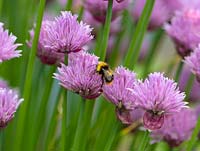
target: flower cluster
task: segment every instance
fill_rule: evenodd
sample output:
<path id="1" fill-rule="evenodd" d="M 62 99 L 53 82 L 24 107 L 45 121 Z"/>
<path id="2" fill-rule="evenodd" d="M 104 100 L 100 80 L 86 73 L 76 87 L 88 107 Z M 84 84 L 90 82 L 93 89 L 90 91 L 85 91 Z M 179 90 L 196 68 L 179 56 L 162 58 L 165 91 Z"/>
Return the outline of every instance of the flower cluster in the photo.
<path id="1" fill-rule="evenodd" d="M 58 69 L 58 73 L 54 73 L 54 77 L 59 80 L 60 84 L 65 88 L 78 94 L 87 99 L 94 99 L 100 96 L 102 92 L 106 99 L 113 103 L 116 107 L 116 114 L 118 118 L 125 124 L 130 124 L 135 121 L 143 118 L 143 122 L 145 127 L 151 130 L 155 130 L 162 127 L 166 118 L 181 110 L 186 107 L 186 103 L 182 101 L 184 100 L 185 94 L 180 92 L 177 85 L 174 81 L 164 77 L 164 75 L 160 73 L 156 73 L 150 74 L 148 78 L 144 82 L 137 80 L 135 73 L 121 66 L 116 68 L 114 74 L 114 80 L 109 84 L 105 83 L 104 78 L 105 74 L 103 70 L 103 76 L 97 72 L 98 58 L 97 56 L 89 54 L 89 52 L 81 51 L 77 53 L 69 54 L 68 65 L 62 64 Z M 64 50 L 72 50 L 76 53 L 77 47 L 67 47 L 70 49 L 61 49 L 65 46 L 58 48 L 57 45 L 51 45 L 50 49 L 60 52 L 64 53 Z M 47 42 L 47 45 L 50 44 L 48 40 L 53 38 L 55 34 L 50 34 L 47 41 L 44 41 L 45 37 L 40 41 Z M 65 22 L 58 22 L 59 28 L 61 28 Z M 79 39 L 79 37 L 84 35 L 78 35 L 75 39 Z M 62 40 L 64 36 L 61 36 L 57 38 Z M 47 21 L 47 29 L 52 29 L 50 28 Z M 67 18 L 73 17 L 68 14 Z M 69 32 L 69 36 L 74 34 Z M 45 46 L 45 49 L 49 47 Z M 68 21 L 69 19 L 65 19 Z M 79 48 L 81 48 L 81 44 Z"/>
<path id="2" fill-rule="evenodd" d="M 58 68 L 58 73 L 54 73 L 54 78 L 58 80 L 60 85 L 86 99 L 97 99 L 101 94 L 110 102 L 115 106 L 117 118 L 124 124 L 131 124 L 137 121 L 142 121 L 145 128 L 153 131 L 152 136 L 155 140 L 157 138 L 165 140 L 172 146 L 178 145 L 183 141 L 188 139 L 195 124 L 196 118 L 193 113 L 188 107 L 186 101 L 184 103 L 185 93 L 180 91 L 178 85 L 175 81 L 164 76 L 164 74 L 158 72 L 150 73 L 146 79 L 142 80 L 137 79 L 135 72 L 131 71 L 123 66 L 118 66 L 112 73 L 108 65 L 103 63 L 102 69 L 99 69 L 99 58 L 93 54 L 83 50 L 83 46 L 87 45 L 93 38 L 91 33 L 92 29 L 87 25 L 82 22 L 78 22 L 76 15 L 72 15 L 71 12 L 61 12 L 60 16 L 51 21 L 49 20 L 43 21 L 39 38 L 37 55 L 43 63 L 50 64 L 61 64 Z M 200 16 L 199 10 L 194 8 L 184 7 L 180 7 L 171 2 L 166 6 L 166 1 L 156 0 L 150 20 L 149 29 L 153 30 L 160 27 L 164 24 L 164 28 L 168 34 L 175 41 L 179 54 L 183 57 L 189 55 L 191 51 L 195 50 L 185 61 L 192 69 L 195 74 L 200 77 L 198 56 L 200 51 L 199 48 L 195 49 L 199 43 L 199 30 Z M 108 1 L 104 0 L 100 1 L 90 0 L 86 0 L 84 6 L 86 9 L 86 14 L 91 22 L 98 26 L 102 23 L 104 23 L 108 5 Z M 118 14 L 128 6 L 130 0 L 114 0 L 112 10 L 112 21 L 117 18 Z M 138 20 L 145 4 L 147 0 L 137 0 L 134 5 L 133 13 L 134 19 Z M 183 134 L 176 128 L 184 122 L 189 123 L 182 126 Z M 32 38 L 28 45 L 31 45 L 34 34 L 33 29 L 30 33 Z M 68 64 L 64 61 L 66 53 L 68 56 Z M 182 5 L 186 5 L 186 2 L 181 2 Z M 117 32 L 120 28 L 120 27 L 117 28 Z"/>
<path id="3" fill-rule="evenodd" d="M 196 110 L 189 108 L 188 103 L 191 96 L 185 97 L 192 91 L 189 91 L 192 78 L 191 76 L 189 81 L 177 76 L 183 74 L 183 69 L 178 68 L 176 75 L 176 80 L 170 79 L 171 73 L 166 75 L 160 72 L 153 72 L 153 66 L 150 66 L 158 42 L 165 31 L 175 44 L 176 49 L 182 60 L 190 69 L 195 76 L 198 84 L 200 83 L 200 0 L 157 0 L 153 1 L 143 0 L 108 0 L 56 0 L 64 6 L 67 3 L 72 5 L 70 9 L 74 12 L 79 11 L 79 16 L 68 11 L 61 11 L 60 15 L 51 19 L 44 19 L 41 23 L 42 11 L 39 13 L 37 27 L 41 26 L 39 35 L 36 34 L 35 27 L 29 31 L 30 39 L 27 43 L 29 47 L 37 48 L 36 53 L 31 53 L 28 65 L 27 76 L 29 80 L 40 78 L 39 86 L 43 84 L 44 77 L 51 76 L 45 81 L 46 83 L 44 94 L 39 89 L 35 91 L 38 99 L 42 93 L 41 101 L 32 104 L 39 106 L 39 114 L 34 117 L 34 121 L 38 120 L 40 122 L 46 117 L 46 104 L 51 105 L 48 101 L 50 94 L 50 90 L 54 90 L 55 86 L 53 82 L 57 80 L 59 85 L 65 89 L 77 94 L 85 100 L 101 101 L 100 97 L 108 102 L 105 106 L 97 104 L 92 108 L 94 104 L 88 104 L 81 106 L 79 114 L 75 114 L 76 119 L 72 124 L 68 118 L 66 124 L 66 117 L 72 119 L 71 114 L 76 109 L 70 110 L 70 114 L 66 115 L 73 104 L 73 100 L 69 103 L 58 98 L 51 115 L 49 119 L 48 128 L 52 127 L 51 122 L 55 116 L 56 107 L 60 108 L 61 102 L 63 106 L 63 112 L 59 112 L 62 117 L 62 133 L 57 135 L 62 138 L 66 135 L 65 128 L 77 127 L 77 132 L 74 136 L 72 149 L 77 148 L 79 151 L 80 141 L 79 134 L 89 135 L 85 138 L 92 138 L 104 131 L 104 127 L 101 129 L 95 127 L 91 137 L 89 134 L 89 128 L 98 125 L 102 126 L 105 122 L 105 130 L 108 131 L 111 126 L 108 122 L 116 120 L 112 116 L 104 117 L 110 110 L 110 108 L 100 116 L 103 120 L 102 125 L 96 120 L 100 110 L 110 103 L 115 110 L 116 117 L 128 130 L 133 132 L 133 128 L 141 126 L 150 131 L 153 142 L 162 141 L 166 141 L 170 147 L 174 147 L 178 146 L 183 142 L 189 139 L 194 128 L 197 123 L 197 119 L 200 113 L 200 105 L 195 106 Z M 0 79 L 0 129 L 5 128 L 10 121 L 14 118 L 15 113 L 23 101 L 19 96 L 18 91 L 9 87 L 6 81 Z M 16 50 L 22 44 L 16 43 L 16 37 L 3 28 L 3 23 L 0 22 L 0 63 L 13 58 L 21 56 L 21 50 Z M 29 120 L 27 128 L 23 126 L 26 122 L 23 111 L 22 120 L 17 127 L 19 136 L 23 136 L 21 126 L 31 132 L 27 137 L 27 144 L 24 149 L 38 143 L 36 137 L 40 135 L 42 122 L 37 126 L 36 131 Z M 48 67 L 43 76 L 38 72 L 38 76 L 32 77 L 35 61 L 35 54 L 43 64 L 51 65 L 55 65 L 55 68 Z M 25 98 L 30 98 L 36 94 L 30 95 L 30 88 L 38 88 L 29 81 L 25 85 L 24 90 Z M 139 61 L 133 65 L 134 71 L 122 65 L 116 63 L 124 62 L 129 65 L 129 57 L 131 53 L 130 60 Z M 116 126 L 113 130 L 113 134 L 107 138 L 112 138 L 112 141 L 108 141 L 106 145 L 108 151 L 115 136 L 114 133 L 120 127 Z M 46 142 L 41 144 L 48 145 L 43 147 L 48 148 L 49 142 L 51 135 L 44 137 Z M 20 139 L 15 145 L 20 149 L 23 137 L 19 137 Z M 151 37 L 146 42 L 143 38 L 149 34 Z M 47 75 L 46 72 L 53 73 L 53 79 L 49 79 L 52 75 Z M 88 143 L 85 139 L 82 146 L 86 147 Z M 24 109 L 27 111 L 29 103 L 27 102 Z M 33 110 L 35 106 L 31 106 L 29 116 Z M 67 143 L 67 148 L 71 149 L 71 143 Z M 150 14 L 145 14 L 140 20 L 141 14 L 147 12 Z M 125 54 L 128 46 L 130 53 Z M 131 51 L 137 48 L 139 48 L 133 54 Z M 105 138 L 108 136 L 103 134 L 100 138 Z M 61 141 L 61 148 L 66 148 Z M 145 4 L 151 4 L 144 9 Z M 33 42 L 38 41 L 36 45 L 33 46 Z M 58 127 L 54 132 L 60 132 Z M 142 73 L 143 79 L 138 78 Z M 66 109 L 65 103 L 70 105 Z M 138 59 L 140 50 L 141 55 L 140 59 Z M 108 65 L 114 66 L 114 70 Z M 10 74 L 7 78 L 13 78 Z M 129 37 L 134 35 L 133 40 Z M 83 123 L 83 127 L 78 125 Z M 140 34 L 140 37 L 134 37 Z M 145 51 L 141 53 L 142 48 Z M 68 98 L 74 98 L 73 95 Z M 96 146 L 105 146 L 102 144 Z M 9 20 L 13 18 L 9 16 Z M 101 53 L 101 45 L 103 49 Z M 86 131 L 82 133 L 82 129 Z M 24 40 L 23 37 L 19 40 Z M 143 47 L 141 45 L 143 40 Z M 36 142 L 31 143 L 32 140 Z M 139 22 L 138 26 L 135 25 Z M 104 62 L 105 59 L 108 63 Z"/>

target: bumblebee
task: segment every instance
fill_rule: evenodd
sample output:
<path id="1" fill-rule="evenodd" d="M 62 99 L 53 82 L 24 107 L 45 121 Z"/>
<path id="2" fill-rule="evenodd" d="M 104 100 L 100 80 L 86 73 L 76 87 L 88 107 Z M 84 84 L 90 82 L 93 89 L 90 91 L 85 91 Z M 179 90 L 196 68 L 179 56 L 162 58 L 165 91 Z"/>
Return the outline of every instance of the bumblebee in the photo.
<path id="1" fill-rule="evenodd" d="M 102 77 L 102 83 L 103 81 L 102 85 L 103 87 L 104 82 L 107 84 L 111 84 L 114 78 L 113 72 L 110 68 L 108 64 L 105 62 L 99 61 L 96 67 L 96 72 L 100 74 Z"/>

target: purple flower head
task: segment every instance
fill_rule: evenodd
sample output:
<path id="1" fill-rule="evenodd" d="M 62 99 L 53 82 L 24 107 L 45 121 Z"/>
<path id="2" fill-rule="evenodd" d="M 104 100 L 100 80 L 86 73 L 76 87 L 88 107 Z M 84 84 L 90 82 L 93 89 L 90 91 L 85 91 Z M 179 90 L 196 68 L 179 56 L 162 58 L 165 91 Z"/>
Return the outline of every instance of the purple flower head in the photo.
<path id="1" fill-rule="evenodd" d="M 111 85 L 104 85 L 103 88 L 103 93 L 107 100 L 108 100 L 113 103 L 116 107 L 116 111 L 119 119 L 123 119 L 122 122 L 128 124 L 126 123 L 130 123 L 129 117 L 126 116 L 130 116 L 130 111 L 134 109 L 135 109 L 135 103 L 130 91 L 126 88 L 134 88 L 134 83 L 136 79 L 136 77 L 135 73 L 128 70 L 123 67 L 117 67 L 114 74 L 114 79 Z M 128 120 L 123 120 L 126 119 Z"/>
<path id="2" fill-rule="evenodd" d="M 193 51 L 195 52 L 192 52 L 190 56 L 185 57 L 185 63 L 189 66 L 191 71 L 196 75 L 198 82 L 200 82 L 200 45 Z"/>
<path id="3" fill-rule="evenodd" d="M 184 141 L 189 139 L 194 128 L 196 124 L 197 118 L 197 117 L 195 113 L 192 109 L 182 109 L 181 111 L 166 118 L 164 123 L 161 129 L 153 131 L 151 135 L 155 142 L 162 140 L 165 140 L 169 145 L 173 147 L 178 146 Z"/>
<path id="4" fill-rule="evenodd" d="M 77 93 L 83 97 L 88 99 L 92 99 L 96 98 L 101 94 L 102 90 L 101 85 L 102 87 L 102 79 L 100 75 L 96 72 L 96 66 L 98 63 L 98 57 L 95 56 L 85 52 L 80 52 L 76 54 L 70 54 L 69 57 L 69 65 L 67 66 L 63 64 L 58 69 L 59 73 L 54 73 L 55 78 L 59 80 L 60 84 L 61 85 L 67 89 L 68 89 L 76 93 Z"/>
<path id="5" fill-rule="evenodd" d="M 23 100 L 18 98 L 18 94 L 14 91 L 10 89 L 6 88 L 0 88 L 0 128 L 4 128 L 10 120 L 14 117 L 14 113 L 15 113 L 18 107 Z"/>
<path id="6" fill-rule="evenodd" d="M 40 36 L 40 43 L 41 47 L 47 51 L 53 51 L 57 53 L 63 53 L 76 52 L 81 50 L 83 46 L 87 44 L 93 37 L 91 34 L 92 29 L 87 25 L 82 22 L 81 20 L 80 24 L 77 19 L 77 15 L 72 15 L 71 12 L 63 11 L 59 17 L 55 18 L 55 20 L 53 21 L 45 21 L 43 24 Z"/>
<path id="7" fill-rule="evenodd" d="M 166 6 L 163 0 L 156 0 L 154 6 L 150 19 L 149 27 L 148 27 L 150 30 L 155 29 L 163 25 L 163 23 L 169 20 L 170 18 L 170 12 L 168 8 Z M 132 12 L 133 16 L 133 18 L 137 21 L 138 21 L 141 15 L 146 2 L 146 0 L 135 0 L 135 2 L 134 7 Z"/>
<path id="8" fill-rule="evenodd" d="M 63 53 L 59 53 L 57 52 L 53 49 L 48 49 L 44 46 L 48 45 L 49 41 L 48 43 L 47 38 L 49 28 L 51 28 L 51 26 L 53 23 L 53 21 L 46 21 L 48 20 L 44 21 L 43 20 L 40 32 L 40 35 L 38 43 L 37 54 L 38 58 L 40 59 L 42 63 L 50 65 L 57 64 L 61 63 L 59 62 L 64 62 L 64 55 Z M 32 45 L 32 43 L 34 35 L 34 31 L 33 29 L 29 31 L 31 39 L 28 43 L 29 47 L 33 46 Z"/>
<path id="9" fill-rule="evenodd" d="M 164 122 L 165 116 L 172 114 L 179 111 L 183 108 L 186 107 L 186 103 L 183 100 L 185 96 L 185 94 L 180 92 L 178 88 L 176 83 L 174 81 L 164 77 L 162 73 L 151 73 L 148 77 L 144 82 L 140 81 L 136 82 L 135 85 L 134 89 L 130 90 L 132 91 L 133 98 L 135 98 L 135 102 L 136 106 L 145 110 L 146 111 L 144 114 L 143 118 L 143 122 L 145 127 L 151 130 L 153 130 L 161 128 Z"/>
<path id="10" fill-rule="evenodd" d="M 189 55 L 194 48 L 197 47 L 200 42 L 200 11 L 198 10 L 189 9 L 185 10 L 176 12 L 175 16 L 172 19 L 170 24 L 166 24 L 165 27 L 165 29 L 168 34 L 174 41 L 176 45 L 178 53 L 183 57 Z"/>
<path id="11" fill-rule="evenodd" d="M 93 37 L 91 34 L 92 29 L 89 26 L 89 25 L 84 24 L 81 20 L 80 24 L 77 19 L 78 16 L 76 15 L 72 15 L 71 12 L 70 12 L 64 11 L 66 12 L 61 12 L 61 16 L 57 17 L 51 26 L 47 30 L 47 36 L 45 48 L 50 49 L 52 49 L 58 52 L 64 52 L 62 53 L 69 52 L 76 52 L 81 50 L 83 46 L 87 44 Z"/>
<path id="12" fill-rule="evenodd" d="M 16 39 L 17 39 L 16 36 L 15 36 L 11 34 L 9 36 L 8 30 L 4 30 L 3 25 L 4 24 L 0 22 L 0 63 L 6 60 L 9 60 L 16 57 L 20 57 L 21 55 L 21 50 L 16 50 L 18 46 L 21 46 L 21 44 L 15 43 Z"/>
<path id="13" fill-rule="evenodd" d="M 108 1 L 102 0 L 86 0 L 85 2 L 85 6 L 86 10 L 88 10 L 97 21 L 104 23 L 105 21 L 106 13 L 107 11 Z M 120 3 L 119 3 L 115 1 L 113 1 L 112 16 L 112 20 L 113 20 L 117 17 L 119 13 L 127 7 L 129 3 L 129 0 L 125 0 Z"/>

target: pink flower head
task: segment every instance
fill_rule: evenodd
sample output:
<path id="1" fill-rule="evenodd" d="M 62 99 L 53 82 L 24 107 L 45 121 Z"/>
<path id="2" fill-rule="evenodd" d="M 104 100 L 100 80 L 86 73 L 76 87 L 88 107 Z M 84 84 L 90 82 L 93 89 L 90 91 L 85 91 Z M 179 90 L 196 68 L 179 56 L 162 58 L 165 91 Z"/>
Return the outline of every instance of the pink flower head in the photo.
<path id="1" fill-rule="evenodd" d="M 173 115 L 166 118 L 164 123 L 161 129 L 153 131 L 151 135 L 155 142 L 162 140 L 165 140 L 169 145 L 173 147 L 178 146 L 184 141 L 189 139 L 194 128 L 196 124 L 197 118 L 196 114 L 195 113 L 192 109 L 182 109 L 181 111 Z"/>
<path id="2" fill-rule="evenodd" d="M 14 116 L 14 114 L 22 101 L 24 100 L 22 99 L 20 99 L 19 100 L 17 92 L 7 88 L 0 88 L 0 128 L 4 128 L 7 124 Z"/>
<path id="3" fill-rule="evenodd" d="M 154 6 L 153 10 L 152 11 L 151 17 L 150 18 L 149 29 L 154 29 L 159 27 L 163 25 L 163 23 L 169 20 L 170 18 L 170 13 L 169 9 L 168 9 L 163 1 L 164 0 L 156 0 Z M 133 16 L 133 18 L 137 21 L 138 21 L 141 15 L 146 2 L 146 0 L 135 0 L 135 2 L 134 7 L 132 12 Z"/>
<path id="4" fill-rule="evenodd" d="M 102 91 L 101 87 L 103 82 L 101 77 L 96 71 L 96 66 L 98 63 L 98 57 L 95 56 L 85 52 L 80 52 L 77 54 L 70 54 L 69 57 L 69 65 L 67 66 L 63 64 L 58 69 L 59 73 L 54 73 L 55 78 L 59 80 L 60 84 L 61 85 L 65 88 L 77 93 L 83 97 L 88 99 L 92 99 L 96 98 L 100 95 Z"/>
<path id="5" fill-rule="evenodd" d="M 112 84 L 103 86 L 103 93 L 107 100 L 108 100 L 113 103 L 116 107 L 116 110 L 118 118 L 124 123 L 127 124 L 131 122 L 129 119 L 130 119 L 130 111 L 134 109 L 135 109 L 135 103 L 133 98 L 132 97 L 131 92 L 126 88 L 134 88 L 134 83 L 136 79 L 136 77 L 135 73 L 128 70 L 123 67 L 117 67 L 114 74 L 114 79 L 112 83 Z"/>
<path id="6" fill-rule="evenodd" d="M 20 57 L 21 55 L 21 50 L 16 50 L 18 46 L 21 46 L 21 44 L 15 43 L 15 42 L 17 38 L 17 37 L 11 34 L 9 36 L 8 30 L 4 30 L 3 25 L 4 24 L 0 22 L 0 63 L 6 60 L 9 60 L 16 57 Z"/>
<path id="7" fill-rule="evenodd" d="M 172 20 L 170 24 L 166 24 L 165 27 L 165 29 L 169 36 L 175 41 L 177 48 L 178 53 L 183 57 L 189 55 L 192 50 L 194 50 L 195 46 L 196 48 L 200 42 L 200 10 L 186 9 L 188 10 L 185 10 L 177 12 L 176 13 Z"/>
<path id="8" fill-rule="evenodd" d="M 84 45 L 86 45 L 93 37 L 91 34 L 92 29 L 87 25 L 82 22 L 81 20 L 80 24 L 77 19 L 77 15 L 72 15 L 71 12 L 63 11 L 59 17 L 55 18 L 55 20 L 53 21 L 45 21 L 43 24 L 41 33 L 40 42 L 41 47 L 47 51 L 53 51 L 57 53 L 67 53 L 80 51 Z"/>
<path id="9" fill-rule="evenodd" d="M 85 6 L 87 10 L 91 13 L 94 18 L 95 19 L 100 22 L 104 23 L 105 21 L 106 13 L 107 11 L 108 1 L 102 0 L 86 0 L 85 2 Z M 129 3 L 129 0 L 126 0 L 119 3 L 115 1 L 113 1 L 112 16 L 112 20 L 113 20 L 117 17 L 119 13 L 127 7 Z"/>
<path id="10" fill-rule="evenodd" d="M 145 110 L 146 111 L 144 114 L 143 118 L 143 122 L 145 127 L 151 130 L 153 130 L 161 128 L 164 122 L 165 116 L 179 112 L 182 108 L 186 107 L 186 102 L 183 101 L 185 97 L 185 94 L 180 92 L 177 86 L 177 83 L 163 76 L 163 74 L 159 73 L 151 73 L 148 77 L 144 82 L 140 81 L 138 81 L 135 85 L 134 89 L 130 89 L 132 92 L 133 98 L 135 98 L 135 102 L 136 106 Z"/>
<path id="11" fill-rule="evenodd" d="M 189 66 L 191 70 L 196 76 L 198 81 L 200 82 L 200 45 L 193 51 L 195 52 L 192 52 L 190 56 L 185 57 L 185 63 Z"/>
<path id="12" fill-rule="evenodd" d="M 61 12 L 61 16 L 57 17 L 54 22 L 52 26 L 48 29 L 47 28 L 48 33 L 47 37 L 49 37 L 46 39 L 48 43 L 45 47 L 47 48 L 56 50 L 58 52 L 76 52 L 81 50 L 83 46 L 87 44 L 93 37 L 91 34 L 92 29 L 89 26 L 89 25 L 84 24 L 81 20 L 80 24 L 77 19 L 78 16 L 76 15 L 72 16 L 71 12 L 64 11 L 66 12 Z"/>
<path id="13" fill-rule="evenodd" d="M 37 55 L 39 59 L 40 59 L 42 63 L 50 65 L 57 64 L 61 63 L 59 62 L 64 62 L 64 55 L 63 53 L 59 53 L 57 52 L 53 49 L 48 49 L 44 46 L 48 45 L 49 41 L 47 41 L 48 29 L 52 27 L 53 21 L 46 21 L 48 20 L 44 21 L 43 20 L 40 32 L 40 35 L 38 43 Z M 32 43 L 34 35 L 34 31 L 33 29 L 29 31 L 31 39 L 28 43 L 29 47 L 33 46 L 32 45 Z"/>

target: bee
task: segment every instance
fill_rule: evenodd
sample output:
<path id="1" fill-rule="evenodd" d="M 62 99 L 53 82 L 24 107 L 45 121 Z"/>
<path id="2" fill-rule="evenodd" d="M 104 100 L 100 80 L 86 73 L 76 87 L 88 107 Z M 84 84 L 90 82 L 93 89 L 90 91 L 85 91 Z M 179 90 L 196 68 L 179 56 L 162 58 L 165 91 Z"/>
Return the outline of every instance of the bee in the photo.
<path id="1" fill-rule="evenodd" d="M 103 80 L 102 85 L 103 87 L 104 82 L 107 84 L 111 84 L 114 78 L 113 72 L 110 68 L 108 64 L 105 62 L 99 61 L 96 67 L 96 72 L 100 74 L 102 77 L 102 82 Z"/>

